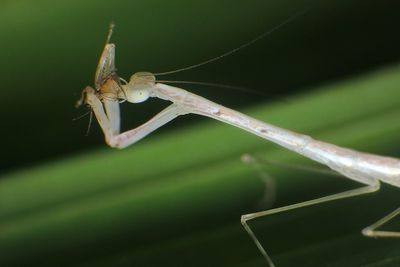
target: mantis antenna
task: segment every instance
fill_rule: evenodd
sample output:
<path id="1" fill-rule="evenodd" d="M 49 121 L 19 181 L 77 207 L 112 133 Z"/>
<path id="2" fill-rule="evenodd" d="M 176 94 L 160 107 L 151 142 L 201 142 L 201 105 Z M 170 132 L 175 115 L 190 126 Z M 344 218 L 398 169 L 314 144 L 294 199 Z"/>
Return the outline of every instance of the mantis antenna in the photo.
<path id="1" fill-rule="evenodd" d="M 310 8 L 311 7 L 307 7 L 307 8 L 301 10 L 292 16 L 277 25 L 251 40 L 245 43 L 216 57 L 212 58 L 209 59 L 196 64 L 181 68 L 174 70 L 164 72 L 154 73 L 155 76 L 159 76 L 164 75 L 176 73 L 196 68 L 210 63 L 219 60 L 236 52 L 253 44 L 262 39 L 268 35 L 274 32 L 288 24 L 307 12 Z"/>

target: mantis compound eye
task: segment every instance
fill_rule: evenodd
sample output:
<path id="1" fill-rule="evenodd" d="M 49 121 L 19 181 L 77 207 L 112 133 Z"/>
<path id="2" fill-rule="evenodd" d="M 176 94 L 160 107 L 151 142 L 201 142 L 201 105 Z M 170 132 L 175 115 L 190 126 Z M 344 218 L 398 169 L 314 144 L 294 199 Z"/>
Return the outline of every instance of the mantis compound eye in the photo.
<path id="1" fill-rule="evenodd" d="M 143 88 L 133 87 L 128 84 L 124 86 L 123 87 L 125 91 L 125 96 L 127 101 L 133 103 L 140 103 L 146 101 L 149 97 L 150 94 L 148 89 Z"/>
<path id="2" fill-rule="evenodd" d="M 131 76 L 130 80 L 128 84 L 122 86 L 127 101 L 133 103 L 138 103 L 146 101 L 149 98 L 151 89 L 155 86 L 155 77 L 152 73 L 146 72 L 137 72 Z"/>

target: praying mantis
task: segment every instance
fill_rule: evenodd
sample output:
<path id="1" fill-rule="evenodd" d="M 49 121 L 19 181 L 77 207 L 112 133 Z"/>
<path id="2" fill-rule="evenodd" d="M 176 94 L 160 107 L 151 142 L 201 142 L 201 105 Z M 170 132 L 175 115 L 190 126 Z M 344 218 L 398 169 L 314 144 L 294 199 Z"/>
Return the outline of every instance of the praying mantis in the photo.
<path id="1" fill-rule="evenodd" d="M 386 183 L 396 187 L 400 187 L 400 159 L 365 153 L 316 140 L 309 136 L 281 128 L 258 120 L 236 111 L 215 103 L 185 90 L 158 82 L 155 74 L 148 72 L 138 72 L 132 75 L 128 83 L 117 75 L 115 65 L 115 44 L 109 42 L 114 27 L 111 25 L 106 43 L 100 58 L 95 75 L 94 88 L 87 86 L 82 92 L 82 98 L 78 101 L 78 105 L 87 104 L 93 112 L 104 134 L 106 142 L 109 146 L 122 149 L 128 147 L 179 116 L 189 114 L 195 114 L 205 116 L 234 126 L 258 136 L 324 165 L 336 172 L 350 179 L 362 183 L 363 187 L 283 207 L 244 215 L 241 218 L 241 223 L 270 266 L 276 266 L 249 226 L 248 221 L 267 215 L 326 202 L 374 192 L 380 189 L 380 182 Z M 120 133 L 120 111 L 119 106 L 120 102 L 139 103 L 151 98 L 159 98 L 173 103 L 145 123 L 131 130 Z M 363 235 L 371 237 L 400 237 L 400 232 L 377 230 L 381 226 L 400 214 L 400 207 L 388 215 L 362 230 Z M 251 164 L 255 159 L 249 155 L 243 156 L 243 161 Z M 257 38 L 243 45 L 246 46 L 260 38 Z"/>

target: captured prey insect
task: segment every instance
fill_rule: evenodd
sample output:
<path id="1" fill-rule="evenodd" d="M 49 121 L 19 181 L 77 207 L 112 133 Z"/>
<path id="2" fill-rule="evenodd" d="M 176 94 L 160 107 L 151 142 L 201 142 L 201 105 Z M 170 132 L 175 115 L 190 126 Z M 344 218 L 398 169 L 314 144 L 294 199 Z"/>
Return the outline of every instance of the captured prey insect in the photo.
<path id="1" fill-rule="evenodd" d="M 225 107 L 182 89 L 157 82 L 156 75 L 149 72 L 137 72 L 131 76 L 128 83 L 116 74 L 115 63 L 115 45 L 109 42 L 112 32 L 112 25 L 95 74 L 95 88 L 88 86 L 82 91 L 82 98 L 77 104 L 85 103 L 90 106 L 104 133 L 106 143 L 112 147 L 119 148 L 124 148 L 138 141 L 165 124 L 179 116 L 191 113 L 209 117 L 242 129 L 253 134 L 270 141 L 322 164 L 352 180 L 359 182 L 364 185 L 363 187 L 316 199 L 275 209 L 243 215 L 240 221 L 270 266 L 275 266 L 268 254 L 248 225 L 249 220 L 275 213 L 339 199 L 365 194 L 379 190 L 381 182 L 387 183 L 396 187 L 400 187 L 400 159 L 393 158 L 360 152 L 313 139 L 309 136 L 281 128 L 258 120 L 231 109 Z M 120 133 L 120 116 L 119 105 L 122 100 L 132 103 L 139 103 L 153 97 L 172 102 L 172 104 L 145 123 L 136 128 Z M 362 230 L 363 235 L 374 237 L 400 237 L 400 232 L 382 231 L 377 229 L 400 213 L 400 207 L 387 216 Z M 248 156 L 243 159 L 251 164 L 252 158 Z"/>

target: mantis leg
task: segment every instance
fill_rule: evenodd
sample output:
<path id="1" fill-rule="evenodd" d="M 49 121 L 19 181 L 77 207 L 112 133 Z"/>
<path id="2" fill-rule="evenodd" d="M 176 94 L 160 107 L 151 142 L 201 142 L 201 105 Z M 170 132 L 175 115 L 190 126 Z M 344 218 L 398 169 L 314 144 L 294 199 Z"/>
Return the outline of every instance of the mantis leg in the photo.
<path id="1" fill-rule="evenodd" d="M 102 102 L 97 96 L 94 89 L 90 87 L 85 88 L 86 99 L 86 103 L 90 105 L 100 125 L 105 136 L 106 141 L 110 146 L 118 148 L 124 148 L 138 141 L 155 130 L 177 117 L 187 113 L 182 108 L 175 104 L 172 104 L 145 123 L 136 128 L 119 134 L 120 121 L 119 106 L 118 101 L 110 100 L 105 100 Z"/>
<path id="2" fill-rule="evenodd" d="M 113 135 L 118 135 L 120 132 L 120 111 L 119 102 L 115 100 L 111 100 L 105 99 L 104 101 L 103 99 L 103 104 L 105 112 L 109 121 L 110 127 Z"/>
<path id="3" fill-rule="evenodd" d="M 263 246 L 258 239 L 248 224 L 248 221 L 252 220 L 269 215 L 291 210 L 322 203 L 356 196 L 377 191 L 380 187 L 380 183 L 379 180 L 375 180 L 371 183 L 369 179 L 363 187 L 327 196 L 286 206 L 258 212 L 242 215 L 241 220 L 242 225 L 262 254 L 268 263 L 270 267 L 275 267 L 275 265 Z M 244 162 L 254 167 L 259 171 L 258 165 L 260 164 L 258 160 L 250 155 L 246 155 L 242 159 Z M 386 222 L 387 220 L 383 221 Z"/>
<path id="4" fill-rule="evenodd" d="M 111 123 L 109 118 L 106 113 L 103 105 L 99 98 L 97 96 L 94 89 L 89 86 L 84 89 L 83 94 L 84 102 L 89 105 L 94 113 L 97 120 L 105 136 L 106 141 L 107 140 L 111 139 L 114 134 L 115 130 L 113 127 L 114 124 Z"/>
<path id="5" fill-rule="evenodd" d="M 400 237 L 400 232 L 398 231 L 387 231 L 375 230 L 380 227 L 394 218 L 400 214 L 400 208 L 397 208 L 396 210 L 381 219 L 373 224 L 367 227 L 362 230 L 363 235 L 370 237 Z"/>

